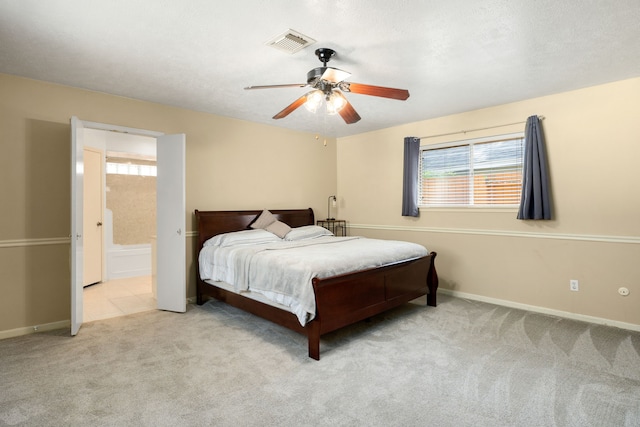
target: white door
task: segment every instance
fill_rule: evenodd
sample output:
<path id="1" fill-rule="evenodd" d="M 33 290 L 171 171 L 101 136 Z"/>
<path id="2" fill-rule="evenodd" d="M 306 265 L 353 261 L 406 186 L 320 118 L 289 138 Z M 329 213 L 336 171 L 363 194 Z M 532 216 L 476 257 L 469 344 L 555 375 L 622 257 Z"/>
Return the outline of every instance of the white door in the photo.
<path id="1" fill-rule="evenodd" d="M 70 237 L 71 243 L 71 335 L 77 335 L 83 320 L 83 176 L 84 172 L 83 155 L 83 131 L 84 127 L 82 123 L 75 115 L 71 120 L 71 225 L 71 233 Z"/>
<path id="2" fill-rule="evenodd" d="M 103 161 L 102 151 L 86 147 L 83 152 L 84 157 L 83 204 L 83 229 L 84 233 L 83 258 L 83 286 L 94 284 L 102 281 L 103 241 L 103 176 L 102 167 Z"/>
<path id="3" fill-rule="evenodd" d="M 185 228 L 186 224 L 185 213 L 185 144 L 186 139 L 184 134 L 158 136 L 157 139 L 157 253 L 157 309 L 179 312 L 186 312 L 186 249 Z"/>

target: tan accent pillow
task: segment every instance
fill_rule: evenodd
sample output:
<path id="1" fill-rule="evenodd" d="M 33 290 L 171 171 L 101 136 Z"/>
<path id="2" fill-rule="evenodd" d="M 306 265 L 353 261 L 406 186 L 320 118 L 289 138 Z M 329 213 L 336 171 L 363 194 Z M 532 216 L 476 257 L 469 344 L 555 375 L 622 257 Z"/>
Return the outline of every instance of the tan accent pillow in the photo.
<path id="1" fill-rule="evenodd" d="M 265 230 L 270 232 L 281 238 L 283 238 L 291 231 L 291 227 L 289 227 L 286 223 L 276 220 L 276 221 L 272 223 L 265 228 Z"/>
<path id="2" fill-rule="evenodd" d="M 265 209 L 251 225 L 250 223 L 250 227 L 254 229 L 264 229 L 268 226 L 276 221 L 276 219 L 271 212 Z"/>

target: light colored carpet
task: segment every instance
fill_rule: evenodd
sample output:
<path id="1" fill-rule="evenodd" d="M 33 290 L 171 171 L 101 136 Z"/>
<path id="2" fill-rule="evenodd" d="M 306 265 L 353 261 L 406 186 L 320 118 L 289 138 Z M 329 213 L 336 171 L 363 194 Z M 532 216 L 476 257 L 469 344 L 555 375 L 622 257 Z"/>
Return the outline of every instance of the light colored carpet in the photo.
<path id="1" fill-rule="evenodd" d="M 71 426 L 443 426 L 640 426 L 640 333 L 556 318 L 442 295 L 438 307 L 424 307 L 424 299 L 332 334 L 322 340 L 320 362 L 307 358 L 305 337 L 215 301 L 191 307 L 185 315 L 155 311 L 85 324 L 77 337 L 68 337 L 68 330 L 54 331 L 0 341 L 0 425 Z"/>

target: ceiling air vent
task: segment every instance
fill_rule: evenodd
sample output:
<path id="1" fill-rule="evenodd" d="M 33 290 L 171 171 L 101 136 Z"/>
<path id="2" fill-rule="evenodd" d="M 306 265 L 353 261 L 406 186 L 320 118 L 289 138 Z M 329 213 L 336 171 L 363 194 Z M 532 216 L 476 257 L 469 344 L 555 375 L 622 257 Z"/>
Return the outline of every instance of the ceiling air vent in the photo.
<path id="1" fill-rule="evenodd" d="M 290 29 L 288 31 L 275 37 L 266 43 L 267 45 L 292 54 L 316 42 L 309 37 Z"/>

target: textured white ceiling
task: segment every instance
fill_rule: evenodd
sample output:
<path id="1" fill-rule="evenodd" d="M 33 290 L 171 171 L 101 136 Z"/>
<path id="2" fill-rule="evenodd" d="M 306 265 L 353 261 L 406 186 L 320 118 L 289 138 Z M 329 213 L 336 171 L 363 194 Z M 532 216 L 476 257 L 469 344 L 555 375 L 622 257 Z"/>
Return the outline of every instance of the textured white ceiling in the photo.
<path id="1" fill-rule="evenodd" d="M 464 111 L 640 76 L 640 0 L 429 0 L 243 0 L 229 1 L 189 0 L 0 0 L 0 72 L 288 128 L 337 136 L 345 136 Z M 302 107 L 280 121 L 270 118 L 309 89 L 295 88 L 244 91 L 248 85 L 305 83 L 308 70 L 322 65 L 313 53 L 318 47 L 330 47 L 338 52 L 329 65 L 351 72 L 348 81 L 407 89 L 412 94 L 406 102 L 355 94 L 346 95 L 363 120 L 348 126 L 338 116 L 314 115 Z M 268 40 L 290 28 L 318 41 L 295 54 L 289 54 L 265 45 Z"/>

